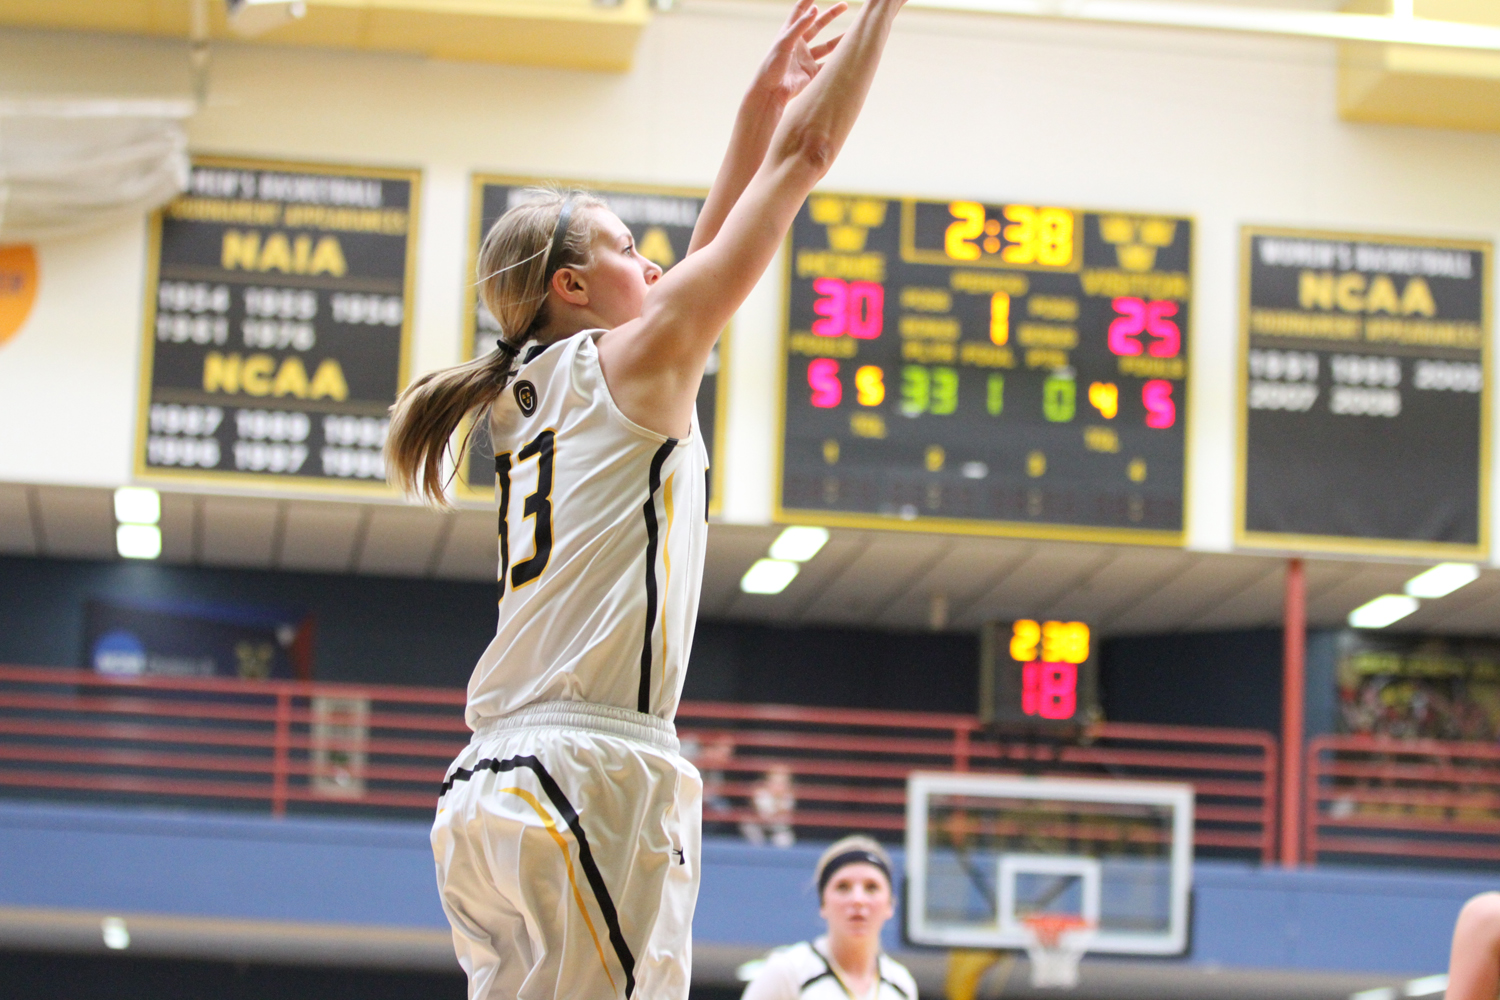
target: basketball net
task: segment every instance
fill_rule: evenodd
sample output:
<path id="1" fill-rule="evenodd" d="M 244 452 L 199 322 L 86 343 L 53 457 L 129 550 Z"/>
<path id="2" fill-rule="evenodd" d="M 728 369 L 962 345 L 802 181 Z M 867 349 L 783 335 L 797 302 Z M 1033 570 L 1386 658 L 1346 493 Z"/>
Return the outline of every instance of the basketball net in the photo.
<path id="1" fill-rule="evenodd" d="M 1030 961 L 1030 981 L 1033 988 L 1074 988 L 1079 983 L 1079 963 L 1094 935 L 1094 924 L 1074 914 L 1037 913 L 1021 917 L 1030 939 L 1026 947 Z"/>

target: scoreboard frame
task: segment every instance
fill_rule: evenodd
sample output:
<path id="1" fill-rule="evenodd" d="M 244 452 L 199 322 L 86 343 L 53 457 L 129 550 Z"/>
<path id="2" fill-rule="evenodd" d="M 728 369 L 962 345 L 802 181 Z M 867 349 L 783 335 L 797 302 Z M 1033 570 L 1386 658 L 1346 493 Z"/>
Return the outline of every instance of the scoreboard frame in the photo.
<path id="1" fill-rule="evenodd" d="M 1236 548 L 1284 552 L 1385 557 L 1438 561 L 1457 559 L 1484 561 L 1490 552 L 1492 411 L 1491 339 L 1493 335 L 1494 244 L 1483 239 L 1415 236 L 1344 230 L 1332 230 L 1246 223 L 1240 226 L 1240 278 L 1238 318 L 1239 343 L 1236 372 L 1237 405 L 1234 544 Z M 1478 529 L 1476 544 L 1259 531 L 1247 530 L 1249 414 L 1251 278 L 1253 238 L 1263 236 L 1344 242 L 1356 240 L 1379 244 L 1460 250 L 1479 253 L 1484 262 L 1481 283 L 1482 300 L 1480 362 L 1484 378 L 1480 401 Z"/>
<path id="2" fill-rule="evenodd" d="M 794 229 L 790 227 L 782 245 L 783 258 L 777 365 L 777 395 L 771 523 L 798 524 L 847 529 L 1015 538 L 1029 540 L 1141 545 L 1180 548 L 1186 546 L 1191 515 L 1190 490 L 1194 436 L 1194 396 L 1181 411 L 1184 423 L 1181 528 L 1177 530 L 1036 523 L 1021 521 L 975 519 L 922 515 L 910 518 L 788 507 L 782 504 L 784 485 L 791 302 L 795 267 Z M 916 202 L 950 202 L 963 199 L 929 195 L 893 195 L 850 189 L 827 190 L 815 189 L 808 198 L 824 195 L 853 198 L 868 197 L 895 203 L 903 215 L 913 211 Z M 1184 345 L 1196 345 L 1199 241 L 1195 240 L 1189 255 L 1189 301 L 1195 306 L 1181 330 Z M 1189 223 L 1197 236 L 1197 216 L 1186 213 L 1066 206 L 1077 218 L 1089 214 L 1151 215 Z M 952 260 L 923 259 L 922 251 L 906 245 L 904 224 L 900 250 L 901 262 L 956 265 Z M 1068 268 L 1045 268 L 1054 273 L 1078 273 L 1082 268 L 1082 249 Z M 999 270 L 1034 271 L 1033 265 L 1009 265 Z M 1191 362 L 1187 367 L 1186 386 L 1194 385 Z M 999 201 L 984 204 L 1019 204 Z"/>
<path id="3" fill-rule="evenodd" d="M 400 494 L 383 479 L 375 480 L 344 479 L 327 481 L 269 473 L 175 469 L 146 465 L 146 447 L 150 426 L 160 272 L 164 217 L 167 205 L 152 212 L 147 223 L 148 238 L 142 316 L 140 365 L 135 429 L 131 461 L 132 481 L 150 485 L 204 487 L 232 492 L 239 486 L 284 496 L 342 496 L 363 500 L 400 498 Z M 402 181 L 410 183 L 405 258 L 402 283 L 403 313 L 398 349 L 397 394 L 404 390 L 411 377 L 415 290 L 419 251 L 422 169 L 260 158 L 208 154 L 190 156 L 190 167 L 268 171 Z"/>
<path id="4" fill-rule="evenodd" d="M 535 187 L 553 185 L 566 189 L 575 188 L 590 192 L 613 191 L 630 194 L 705 199 L 709 190 L 682 186 L 658 185 L 570 178 L 549 178 L 498 173 L 475 172 L 470 175 L 469 198 L 468 248 L 462 287 L 463 303 L 461 349 L 463 363 L 471 359 L 478 334 L 475 308 L 478 253 L 483 235 L 483 190 L 488 185 Z M 727 363 L 732 341 L 733 321 L 725 327 L 718 341 L 719 369 L 714 410 L 714 440 L 708 443 L 711 457 L 711 477 L 708 516 L 717 517 L 722 511 L 728 383 L 722 376 L 730 369 Z M 454 499 L 468 503 L 494 505 L 495 494 L 469 486 L 460 466 L 453 479 Z M 456 440 L 461 443 L 470 432 L 474 422 L 467 420 L 461 424 Z M 465 462 L 468 456 L 455 447 L 454 453 L 458 462 Z"/>

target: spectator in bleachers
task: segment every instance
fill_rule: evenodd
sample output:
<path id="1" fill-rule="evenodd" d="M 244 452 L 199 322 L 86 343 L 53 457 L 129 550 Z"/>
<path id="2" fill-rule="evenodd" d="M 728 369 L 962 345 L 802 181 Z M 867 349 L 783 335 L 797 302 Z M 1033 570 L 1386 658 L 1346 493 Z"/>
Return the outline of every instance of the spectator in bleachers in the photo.
<path id="1" fill-rule="evenodd" d="M 792 773 L 785 765 L 775 765 L 768 769 L 765 777 L 753 790 L 751 800 L 757 819 L 741 823 L 741 833 L 751 843 L 760 847 L 768 842 L 773 846 L 783 848 L 792 846 L 795 842 L 793 824 L 796 801 Z"/>
<path id="2" fill-rule="evenodd" d="M 734 808 L 726 787 L 726 770 L 732 766 L 735 747 L 733 738 L 725 733 L 701 739 L 691 736 L 682 739 L 682 753 L 699 769 L 703 784 L 704 834 L 733 834 L 735 829 L 732 821 L 715 820 L 713 816 L 727 814 Z"/>

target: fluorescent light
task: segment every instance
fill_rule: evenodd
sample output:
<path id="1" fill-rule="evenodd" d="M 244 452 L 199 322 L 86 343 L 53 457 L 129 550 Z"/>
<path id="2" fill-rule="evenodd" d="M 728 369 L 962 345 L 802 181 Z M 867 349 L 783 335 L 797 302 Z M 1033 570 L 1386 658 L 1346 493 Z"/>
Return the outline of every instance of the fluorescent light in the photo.
<path id="1" fill-rule="evenodd" d="M 106 947 L 115 950 L 123 950 L 128 948 L 131 940 L 127 925 L 123 919 L 116 917 L 106 917 L 101 922 L 102 939 Z"/>
<path id="2" fill-rule="evenodd" d="M 136 487 L 123 487 L 116 490 L 114 496 L 114 508 L 116 520 L 123 524 L 154 525 L 159 523 L 161 512 L 160 495 L 155 489 Z"/>
<path id="3" fill-rule="evenodd" d="M 1445 974 L 1437 974 L 1407 981 L 1404 985 L 1402 990 L 1406 997 L 1420 997 L 1443 993 L 1447 990 L 1449 977 Z"/>
<path id="4" fill-rule="evenodd" d="M 797 562 L 805 562 L 813 558 L 829 540 L 829 532 L 823 527 L 791 526 L 784 529 L 770 547 L 769 553 L 770 559 Z"/>
<path id="5" fill-rule="evenodd" d="M 1466 563 L 1441 563 L 1408 580 L 1404 587 L 1405 593 L 1413 597 L 1433 599 L 1443 597 L 1472 582 L 1480 576 L 1480 570 L 1477 565 Z"/>
<path id="6" fill-rule="evenodd" d="M 125 558 L 146 559 L 157 559 L 161 552 L 161 536 L 160 529 L 153 525 L 124 524 L 117 526 L 117 549 L 120 556 Z"/>
<path id="7" fill-rule="evenodd" d="M 1348 625 L 1357 628 L 1383 628 L 1415 612 L 1420 605 L 1418 599 L 1406 595 L 1386 594 L 1375 598 L 1351 612 L 1348 617 Z"/>
<path id="8" fill-rule="evenodd" d="M 799 570 L 799 565 L 795 562 L 767 558 L 763 558 L 756 561 L 741 579 L 741 590 L 746 593 L 757 594 L 779 594 L 795 578 Z"/>

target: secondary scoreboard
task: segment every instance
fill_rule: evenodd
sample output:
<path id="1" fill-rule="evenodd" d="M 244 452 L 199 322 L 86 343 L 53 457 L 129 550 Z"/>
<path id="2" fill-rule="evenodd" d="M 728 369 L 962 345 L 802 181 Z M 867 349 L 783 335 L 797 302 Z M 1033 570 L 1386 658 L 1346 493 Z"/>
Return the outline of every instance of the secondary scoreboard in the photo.
<path id="1" fill-rule="evenodd" d="M 981 721 L 1000 727 L 1034 729 L 1067 729 L 1099 720 L 1097 669 L 1092 632 L 1086 622 L 1021 619 L 1010 622 L 990 622 L 982 626 L 979 700 Z"/>
<path id="2" fill-rule="evenodd" d="M 465 358 L 474 358 L 494 350 L 501 330 L 481 300 L 473 283 L 480 244 L 486 232 L 508 208 L 526 198 L 528 189 L 549 185 L 580 188 L 600 197 L 631 231 L 639 253 L 667 271 L 686 255 L 705 195 L 703 191 L 609 183 L 556 182 L 533 178 L 475 175 L 471 197 L 469 261 L 465 309 Z M 697 398 L 698 423 L 709 453 L 711 473 L 710 514 L 718 514 L 722 495 L 721 447 L 718 439 L 723 431 L 723 366 L 728 345 L 727 330 L 712 352 Z M 474 433 L 458 487 L 459 495 L 472 499 L 493 500 L 495 475 L 493 451 L 485 433 Z"/>
<path id="3" fill-rule="evenodd" d="M 195 158 L 186 191 L 152 218 L 134 473 L 142 478 L 357 494 L 388 493 L 382 454 L 390 407 L 407 378 L 419 174 L 411 171 Z"/>
<path id="4" fill-rule="evenodd" d="M 817 192 L 808 198 L 789 236 L 778 518 L 865 527 L 905 527 L 1042 537 L 1181 544 L 1184 528 L 1185 451 L 1192 291 L 1192 221 L 1186 218 L 1036 205 L 902 199 Z"/>
<path id="5" fill-rule="evenodd" d="M 1482 558 L 1488 550 L 1488 345 L 1490 326 L 1490 243 L 1246 227 L 1242 235 L 1241 477 L 1239 543 L 1250 546 L 1440 558 Z"/>

